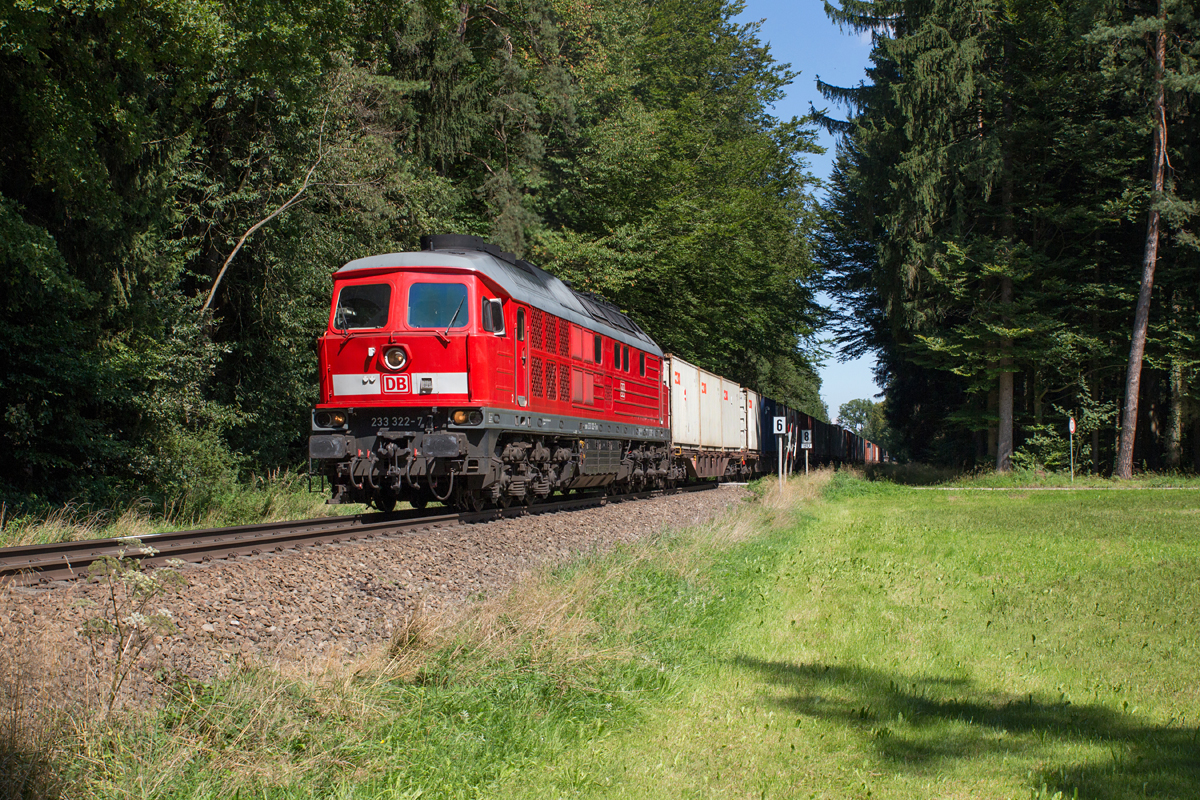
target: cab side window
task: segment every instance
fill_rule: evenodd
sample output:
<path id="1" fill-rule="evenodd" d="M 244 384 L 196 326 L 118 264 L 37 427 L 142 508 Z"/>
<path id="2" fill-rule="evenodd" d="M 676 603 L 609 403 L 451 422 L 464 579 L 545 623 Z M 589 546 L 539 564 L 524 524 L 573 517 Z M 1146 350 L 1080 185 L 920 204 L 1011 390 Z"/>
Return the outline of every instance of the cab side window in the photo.
<path id="1" fill-rule="evenodd" d="M 482 313 L 481 317 L 483 330 L 489 332 L 504 336 L 505 330 L 502 301 L 498 298 L 494 299 L 484 298 L 482 301 Z"/>

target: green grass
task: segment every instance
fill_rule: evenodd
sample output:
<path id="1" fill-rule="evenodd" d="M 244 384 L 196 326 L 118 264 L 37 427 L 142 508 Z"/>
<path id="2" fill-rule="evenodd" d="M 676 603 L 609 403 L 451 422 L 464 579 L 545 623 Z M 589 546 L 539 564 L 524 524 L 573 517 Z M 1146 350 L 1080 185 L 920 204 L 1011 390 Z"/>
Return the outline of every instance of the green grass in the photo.
<path id="1" fill-rule="evenodd" d="M 970 488 L 1011 488 L 1032 487 L 1083 488 L 1139 489 L 1152 488 L 1200 488 L 1200 476 L 1188 473 L 1138 473 L 1130 481 L 1121 481 L 1101 476 L 1077 473 L 1073 480 L 1068 472 L 1021 469 L 1015 469 L 1006 473 L 988 471 L 972 476 L 957 476 L 945 484 Z"/>
<path id="2" fill-rule="evenodd" d="M 1146 472 L 1137 473 L 1131 481 L 1119 481 L 1106 477 L 1078 471 L 1073 479 L 1068 471 L 1016 468 L 1003 473 L 988 469 L 966 474 L 948 467 L 940 467 L 917 463 L 896 464 L 879 463 L 867 465 L 864 470 L 867 480 L 911 486 L 935 486 L 965 488 L 1079 488 L 1135 489 L 1150 488 L 1187 488 L 1200 489 L 1200 476 L 1191 473 L 1171 472 L 1156 473 Z"/>
<path id="3" fill-rule="evenodd" d="M 1188 491 L 1056 492 L 934 492 L 828 473 L 792 482 L 784 499 L 765 486 L 760 500 L 716 526 L 669 534 L 654 542 L 544 573 L 509 597 L 488 601 L 455 626 L 437 630 L 416 624 L 376 661 L 320 676 L 282 677 L 266 670 L 247 670 L 212 688 L 183 687 L 181 698 L 153 716 L 129 720 L 114 733 L 87 738 L 88 792 L 95 796 L 180 797 L 612 797 L 1073 797 L 1200 797 L 1200 550 L 1200 497 Z"/>
<path id="4" fill-rule="evenodd" d="M 933 493 L 869 483 L 839 473 L 811 518 L 759 541 L 775 541 L 779 557 L 731 632 L 712 638 L 713 663 L 670 702 L 657 705 L 649 721 L 593 753 L 578 754 L 545 784 L 530 787 L 525 796 L 668 797 L 1020 797 L 1079 793 L 1080 797 L 1200 796 L 1200 690 L 1195 672 L 1200 624 L 1200 509 L 1193 494 L 1184 492 L 1028 493 Z M 573 776 L 592 768 L 584 786 Z"/>

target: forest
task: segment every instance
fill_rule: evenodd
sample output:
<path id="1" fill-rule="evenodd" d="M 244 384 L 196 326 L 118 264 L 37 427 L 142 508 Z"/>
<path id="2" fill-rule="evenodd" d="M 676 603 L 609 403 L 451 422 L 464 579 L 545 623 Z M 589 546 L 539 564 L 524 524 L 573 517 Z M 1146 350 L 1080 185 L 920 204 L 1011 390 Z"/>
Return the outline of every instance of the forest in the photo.
<path id="1" fill-rule="evenodd" d="M 1167 470 L 1200 468 L 1200 349 L 1200 242 L 1195 231 L 1200 143 L 1200 21 L 1195 3 L 1186 0 L 1041 2 L 986 0 L 846 0 L 825 10 L 843 29 L 872 36 L 871 67 L 860 85 L 820 87 L 832 106 L 821 122 L 841 135 L 836 165 L 821 213 L 817 280 L 841 303 L 832 323 L 849 354 L 877 353 L 891 451 L 903 457 L 970 468 L 1065 468 L 1070 458 L 1069 419 L 1075 418 L 1075 462 L 1096 473 L 1129 477 L 1131 469 Z"/>
<path id="2" fill-rule="evenodd" d="M 353 257 L 415 249 L 423 233 L 474 233 L 620 305 L 666 349 L 826 419 L 815 368 L 831 336 L 846 355 L 876 354 L 886 420 L 873 423 L 894 456 L 969 468 L 1062 467 L 1068 458 L 1067 418 L 1076 419 L 1075 461 L 1098 474 L 1200 467 L 1200 239 L 1196 238 L 1200 17 L 1186 0 L 844 0 L 825 9 L 844 32 L 872 37 L 871 68 L 858 86 L 821 86 L 830 106 L 804 119 L 777 119 L 772 109 L 797 75 L 775 59 L 739 0 L 308 0 L 161 0 L 5 0 L 0 11 L 0 435 L 0 497 L 9 509 L 83 502 L 109 508 L 139 497 L 199 512 L 220 488 L 272 470 L 301 468 L 316 382 L 315 340 L 326 319 L 332 272 Z M 823 187 L 807 167 L 822 125 L 838 134 L 835 173 Z M 818 290 L 835 298 L 831 309 L 816 305 Z"/>
<path id="3" fill-rule="evenodd" d="M 315 341 L 327 318 L 332 272 L 352 258 L 418 248 L 423 233 L 476 234 L 620 305 L 668 350 L 824 417 L 813 360 L 819 312 L 812 300 L 815 185 L 804 160 L 816 148 L 813 122 L 775 119 L 770 107 L 793 78 L 728 0 L 410 0 L 265 0 L 171 0 L 150 4 L 127 0 L 6 2 L 0 15 L 0 405 L 3 411 L 0 492 L 9 509 L 75 502 L 111 507 L 144 496 L 164 508 L 200 512 L 222 488 L 256 474 L 303 467 L 316 387 Z"/>

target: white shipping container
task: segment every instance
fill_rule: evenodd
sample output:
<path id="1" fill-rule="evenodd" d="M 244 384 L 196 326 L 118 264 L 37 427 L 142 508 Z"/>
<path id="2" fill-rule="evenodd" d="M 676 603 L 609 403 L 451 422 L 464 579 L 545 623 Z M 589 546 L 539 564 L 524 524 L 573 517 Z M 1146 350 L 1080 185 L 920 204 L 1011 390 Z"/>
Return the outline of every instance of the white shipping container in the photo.
<path id="1" fill-rule="evenodd" d="M 700 444 L 702 448 L 720 450 L 723 446 L 721 386 L 722 380 L 719 376 L 702 369 L 698 369 L 698 376 L 700 384 L 699 400 L 700 406 Z"/>
<path id="2" fill-rule="evenodd" d="M 677 446 L 695 448 L 700 446 L 700 390 L 698 368 L 675 356 L 669 354 L 665 360 L 670 396 L 671 434 L 673 443 Z"/>
<path id="3" fill-rule="evenodd" d="M 749 389 L 743 389 L 747 435 L 746 448 L 752 452 L 757 452 L 759 448 L 761 419 L 761 410 L 759 406 L 760 399 L 757 393 Z"/>
<path id="4" fill-rule="evenodd" d="M 722 447 L 726 450 L 740 450 L 745 447 L 746 435 L 746 425 L 743 395 L 740 385 L 726 379 L 721 378 Z"/>

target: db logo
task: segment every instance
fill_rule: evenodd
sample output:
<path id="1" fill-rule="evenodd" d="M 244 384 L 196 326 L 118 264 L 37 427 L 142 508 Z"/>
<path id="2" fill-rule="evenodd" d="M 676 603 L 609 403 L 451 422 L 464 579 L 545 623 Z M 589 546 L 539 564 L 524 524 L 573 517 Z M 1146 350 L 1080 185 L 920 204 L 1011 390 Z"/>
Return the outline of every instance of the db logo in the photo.
<path id="1" fill-rule="evenodd" d="M 406 374 L 402 375 L 382 375 L 382 388 L 384 392 L 393 393 L 410 393 L 410 388 L 409 375 Z"/>

